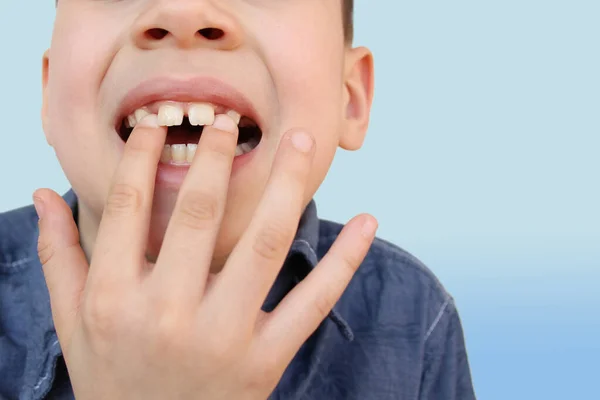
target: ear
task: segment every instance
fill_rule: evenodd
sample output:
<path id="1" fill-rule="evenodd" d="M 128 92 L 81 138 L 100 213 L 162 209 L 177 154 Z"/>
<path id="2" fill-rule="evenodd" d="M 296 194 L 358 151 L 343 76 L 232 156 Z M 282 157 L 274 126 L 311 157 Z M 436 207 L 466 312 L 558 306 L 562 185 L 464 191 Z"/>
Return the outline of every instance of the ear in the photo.
<path id="1" fill-rule="evenodd" d="M 43 55 L 42 62 L 42 105 L 41 114 L 42 126 L 46 136 L 46 139 L 49 145 L 52 146 L 52 144 L 48 135 L 47 124 L 48 115 L 47 117 L 48 102 L 47 97 L 49 73 L 50 61 L 49 54 L 49 50 L 46 50 Z"/>
<path id="2" fill-rule="evenodd" d="M 340 138 L 340 147 L 346 150 L 358 150 L 363 144 L 370 120 L 370 115 L 374 92 L 374 63 L 371 51 L 363 47 L 358 48 L 351 48 L 347 50 L 345 72 L 344 87 L 344 120 L 343 131 Z"/>

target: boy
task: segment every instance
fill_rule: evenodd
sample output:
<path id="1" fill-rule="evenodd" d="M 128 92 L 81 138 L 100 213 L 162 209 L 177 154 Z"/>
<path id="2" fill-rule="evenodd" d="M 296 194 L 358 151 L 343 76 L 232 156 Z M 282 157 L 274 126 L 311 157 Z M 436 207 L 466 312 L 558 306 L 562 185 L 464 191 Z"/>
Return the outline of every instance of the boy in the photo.
<path id="1" fill-rule="evenodd" d="M 474 399 L 460 322 L 452 300 L 428 270 L 404 251 L 374 238 L 377 224 L 372 216 L 360 215 L 343 227 L 318 219 L 312 197 L 324 178 L 338 146 L 352 151 L 361 147 L 367 128 L 373 93 L 373 59 L 368 49 L 351 47 L 352 0 L 243 1 L 239 0 L 61 0 L 58 4 L 52 45 L 43 58 L 43 128 L 74 190 L 61 197 L 49 189 L 34 193 L 34 206 L 0 215 L 1 320 L 0 395 L 8 399 L 266 399 Z"/>

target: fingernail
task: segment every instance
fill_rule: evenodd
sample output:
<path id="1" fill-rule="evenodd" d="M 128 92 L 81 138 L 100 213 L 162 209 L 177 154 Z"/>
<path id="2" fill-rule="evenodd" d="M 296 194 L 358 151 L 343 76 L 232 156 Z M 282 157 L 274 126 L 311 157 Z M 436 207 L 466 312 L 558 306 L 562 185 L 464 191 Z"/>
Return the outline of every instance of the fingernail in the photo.
<path id="1" fill-rule="evenodd" d="M 33 196 L 33 201 L 35 209 L 38 215 L 38 217 L 40 220 L 43 216 L 44 211 L 45 207 L 44 203 L 42 199 L 36 196 Z"/>
<path id="2" fill-rule="evenodd" d="M 377 222 L 372 218 L 366 218 L 366 220 L 363 224 L 361 232 L 364 237 L 366 238 L 370 238 L 374 236 L 378 226 Z"/>
<path id="3" fill-rule="evenodd" d="M 304 132 L 295 132 L 292 136 L 291 141 L 295 148 L 300 151 L 305 153 L 309 152 L 312 148 L 313 144 L 313 140 L 311 136 Z"/>
<path id="4" fill-rule="evenodd" d="M 215 117 L 215 120 L 212 126 L 213 127 L 220 130 L 228 132 L 235 132 L 237 126 L 235 122 L 230 116 L 224 114 L 220 114 Z"/>
<path id="5" fill-rule="evenodd" d="M 156 114 L 150 114 L 141 119 L 136 126 L 139 126 L 151 128 L 159 128 L 158 117 Z"/>

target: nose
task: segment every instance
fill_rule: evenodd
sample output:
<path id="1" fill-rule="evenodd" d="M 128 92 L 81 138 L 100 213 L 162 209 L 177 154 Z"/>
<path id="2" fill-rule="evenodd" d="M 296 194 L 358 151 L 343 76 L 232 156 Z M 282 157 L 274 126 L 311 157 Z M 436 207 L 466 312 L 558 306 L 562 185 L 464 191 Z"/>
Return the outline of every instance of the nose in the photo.
<path id="1" fill-rule="evenodd" d="M 176 46 L 182 48 L 207 47 L 225 50 L 232 50 L 240 46 L 243 39 L 242 28 L 234 15 L 225 8 L 223 0 L 150 0 L 148 8 L 137 20 L 133 31 L 134 41 L 139 48 L 146 49 L 154 49 L 167 46 Z"/>

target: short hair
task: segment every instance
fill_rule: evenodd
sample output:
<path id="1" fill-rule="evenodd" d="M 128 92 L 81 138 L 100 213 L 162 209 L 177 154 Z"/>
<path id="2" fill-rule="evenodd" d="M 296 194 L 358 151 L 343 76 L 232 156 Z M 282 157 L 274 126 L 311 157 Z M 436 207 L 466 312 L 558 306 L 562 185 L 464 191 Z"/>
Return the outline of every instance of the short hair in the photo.
<path id="1" fill-rule="evenodd" d="M 343 17 L 344 35 L 347 43 L 351 43 L 353 41 L 354 31 L 353 21 L 354 11 L 354 0 L 342 0 L 343 4 L 342 3 L 343 11 L 342 9 Z"/>

